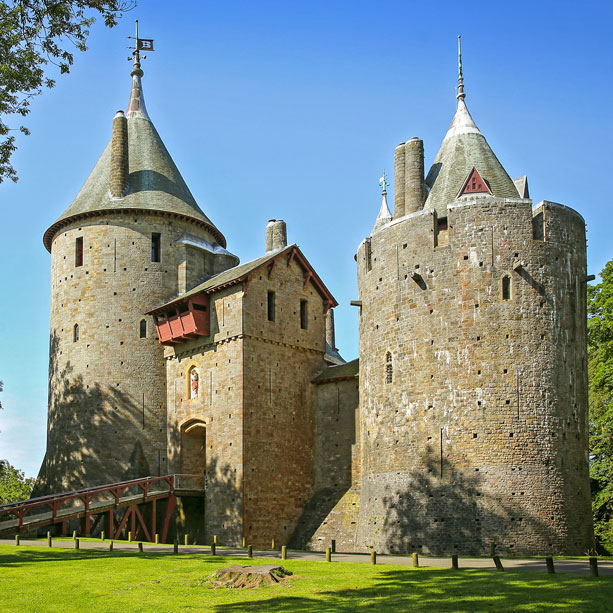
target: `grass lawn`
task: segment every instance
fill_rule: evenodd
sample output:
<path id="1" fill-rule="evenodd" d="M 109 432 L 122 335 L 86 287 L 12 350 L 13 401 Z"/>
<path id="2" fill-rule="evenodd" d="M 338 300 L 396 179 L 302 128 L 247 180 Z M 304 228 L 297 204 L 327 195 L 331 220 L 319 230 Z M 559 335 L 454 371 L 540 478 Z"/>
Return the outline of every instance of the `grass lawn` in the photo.
<path id="1" fill-rule="evenodd" d="M 281 564 L 296 575 L 283 584 L 251 590 L 209 589 L 211 575 L 219 568 L 232 564 L 277 564 L 281 560 L 245 559 L 195 554 L 149 554 L 27 547 L 0 546 L 0 610 L 9 612 L 84 611 L 99 613 L 110 611 L 195 611 L 240 612 L 246 611 L 321 612 L 330 611 L 353 612 L 363 610 L 392 611 L 464 612 L 493 611 L 565 611 L 593 613 L 613 610 L 613 579 L 584 576 L 524 572 L 469 570 L 452 571 L 440 569 L 346 563 L 311 562 L 286 560 Z"/>

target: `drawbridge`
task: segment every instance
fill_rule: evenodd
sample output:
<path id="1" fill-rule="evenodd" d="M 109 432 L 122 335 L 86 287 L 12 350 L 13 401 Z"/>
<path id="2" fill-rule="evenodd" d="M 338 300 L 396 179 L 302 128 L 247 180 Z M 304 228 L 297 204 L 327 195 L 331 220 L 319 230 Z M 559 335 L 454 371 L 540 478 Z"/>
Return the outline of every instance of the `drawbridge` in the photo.
<path id="1" fill-rule="evenodd" d="M 31 532 L 46 526 L 57 525 L 63 535 L 67 534 L 69 522 L 80 519 L 80 534 L 87 536 L 97 531 L 104 530 L 109 539 L 126 538 L 129 530 L 134 540 L 154 542 L 156 533 L 160 535 L 160 542 L 166 543 L 170 521 L 177 504 L 177 496 L 204 496 L 204 476 L 175 474 L 158 477 L 148 477 L 56 494 L 0 505 L 0 536 Z M 162 529 L 156 530 L 159 523 Z"/>

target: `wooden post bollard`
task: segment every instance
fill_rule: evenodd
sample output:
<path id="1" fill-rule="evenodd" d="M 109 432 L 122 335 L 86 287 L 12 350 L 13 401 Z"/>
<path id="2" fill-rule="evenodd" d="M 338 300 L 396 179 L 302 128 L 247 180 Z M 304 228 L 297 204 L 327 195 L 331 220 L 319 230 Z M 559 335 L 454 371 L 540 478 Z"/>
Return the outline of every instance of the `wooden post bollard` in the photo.
<path id="1" fill-rule="evenodd" d="M 246 548 L 246 538 L 244 537 L 242 537 L 242 548 Z"/>
<path id="2" fill-rule="evenodd" d="M 458 561 L 458 556 L 457 554 L 453 554 L 451 559 L 452 561 L 452 569 L 454 570 L 458 570 L 459 566 Z"/>
<path id="3" fill-rule="evenodd" d="M 597 577 L 599 576 L 598 569 L 598 562 L 596 557 L 589 557 L 589 560 L 590 572 L 592 576 Z"/>
<path id="4" fill-rule="evenodd" d="M 173 545 L 173 552 L 174 554 L 178 554 L 179 549 L 178 538 L 175 538 Z"/>
<path id="5" fill-rule="evenodd" d="M 553 557 L 546 557 L 546 561 L 547 571 L 550 574 L 554 574 L 555 572 Z"/>
<path id="6" fill-rule="evenodd" d="M 78 550 L 79 548 L 80 550 L 80 545 L 79 538 L 75 538 L 74 541 L 74 549 Z"/>
<path id="7" fill-rule="evenodd" d="M 331 541 L 331 547 L 332 553 L 335 553 L 336 551 L 336 541 L 337 540 L 333 539 Z"/>
<path id="8" fill-rule="evenodd" d="M 101 531 L 101 535 L 100 537 L 101 541 L 105 541 L 105 532 L 103 531 Z"/>
<path id="9" fill-rule="evenodd" d="M 377 556 L 376 551 L 371 551 L 371 563 L 374 565 L 376 565 L 377 561 Z"/>
<path id="10" fill-rule="evenodd" d="M 247 556 L 248 558 L 252 558 L 253 556 L 253 549 L 252 545 L 249 545 L 247 548 Z"/>
<path id="11" fill-rule="evenodd" d="M 113 541 L 110 541 L 109 544 L 109 552 L 113 552 L 114 546 L 114 545 Z"/>
<path id="12" fill-rule="evenodd" d="M 155 535 L 155 544 L 159 544 L 159 535 L 157 532 Z"/>
<path id="13" fill-rule="evenodd" d="M 326 562 L 331 562 L 331 550 L 330 548 L 326 548 L 325 555 L 326 553 Z"/>
<path id="14" fill-rule="evenodd" d="M 500 559 L 499 556 L 493 556 L 493 560 L 495 564 L 497 572 L 498 571 L 504 571 L 504 568 Z"/>
<path id="15" fill-rule="evenodd" d="M 185 534 L 184 539 L 184 545 L 187 546 L 189 545 L 189 539 L 188 534 Z"/>
<path id="16" fill-rule="evenodd" d="M 132 542 L 132 532 L 130 531 L 128 531 L 128 542 Z"/>
<path id="17" fill-rule="evenodd" d="M 412 554 L 413 566 L 414 567 L 416 568 L 419 567 L 419 557 L 417 552 L 413 552 Z"/>
<path id="18" fill-rule="evenodd" d="M 21 535 L 17 534 L 15 536 L 15 545 L 18 546 L 20 545 L 20 536 Z"/>
<path id="19" fill-rule="evenodd" d="M 52 547 L 52 537 L 50 532 L 48 530 L 47 535 L 47 541 L 48 547 Z"/>
<path id="20" fill-rule="evenodd" d="M 217 535 L 214 535 L 213 538 L 213 542 L 216 546 L 218 544 L 217 537 Z"/>
<path id="21" fill-rule="evenodd" d="M 287 559 L 287 548 L 284 544 L 281 549 L 281 557 L 283 560 Z"/>
<path id="22" fill-rule="evenodd" d="M 139 553 L 143 553 L 143 544 L 142 542 L 138 542 L 138 549 Z"/>
<path id="23" fill-rule="evenodd" d="M 490 543 L 490 557 L 494 557 L 495 555 L 495 543 L 491 542 L 493 543 Z"/>
<path id="24" fill-rule="evenodd" d="M 211 555 L 214 556 L 216 555 L 216 544 L 214 543 L 212 543 L 210 548 L 211 550 Z"/>
<path id="25" fill-rule="evenodd" d="M 271 544 L 271 549 L 274 550 L 276 549 L 276 545 L 275 540 L 273 537 Z"/>

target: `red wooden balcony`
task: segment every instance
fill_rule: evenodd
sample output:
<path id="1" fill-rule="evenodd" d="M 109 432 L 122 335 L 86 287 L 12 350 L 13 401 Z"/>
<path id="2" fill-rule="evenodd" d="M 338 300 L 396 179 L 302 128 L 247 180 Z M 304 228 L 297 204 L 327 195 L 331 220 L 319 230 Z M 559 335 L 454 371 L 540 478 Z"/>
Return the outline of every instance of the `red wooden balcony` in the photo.
<path id="1" fill-rule="evenodd" d="M 167 310 L 155 314 L 154 319 L 160 344 L 169 345 L 183 342 L 201 336 L 209 336 L 210 330 L 209 297 L 203 294 L 199 294 L 191 297 L 182 302 L 176 302 Z"/>

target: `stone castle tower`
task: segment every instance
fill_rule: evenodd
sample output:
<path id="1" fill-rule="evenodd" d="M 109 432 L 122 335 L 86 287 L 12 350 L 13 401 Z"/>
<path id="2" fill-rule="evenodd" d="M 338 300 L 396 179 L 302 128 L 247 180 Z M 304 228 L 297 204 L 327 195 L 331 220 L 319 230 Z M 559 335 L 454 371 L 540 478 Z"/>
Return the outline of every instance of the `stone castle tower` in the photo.
<path id="1" fill-rule="evenodd" d="M 226 239 L 198 206 L 160 138 L 147 113 L 142 92 L 139 51 L 135 51 L 131 93 L 126 116 L 119 110 L 113 121 L 112 138 L 74 202 L 44 234 L 44 244 L 52 254 L 48 433 L 46 454 L 39 475 L 35 495 L 167 473 L 166 376 L 163 349 L 145 312 L 204 276 L 234 266 L 239 259 L 225 250 Z"/>
<path id="2" fill-rule="evenodd" d="M 416 137 L 396 147 L 394 215 L 389 212 L 384 191 L 381 211 L 371 234 L 359 247 L 357 258 L 360 311 L 359 429 L 361 438 L 361 483 L 355 549 L 371 546 L 380 551 L 406 551 L 408 544 L 416 551 L 486 553 L 492 541 L 502 553 L 584 553 L 593 545 L 587 457 L 586 266 L 585 223 L 575 210 L 546 200 L 533 208 L 525 178 L 513 181 L 499 162 L 467 110 L 460 64 L 457 110 L 433 164 L 425 180 L 423 142 Z"/>

